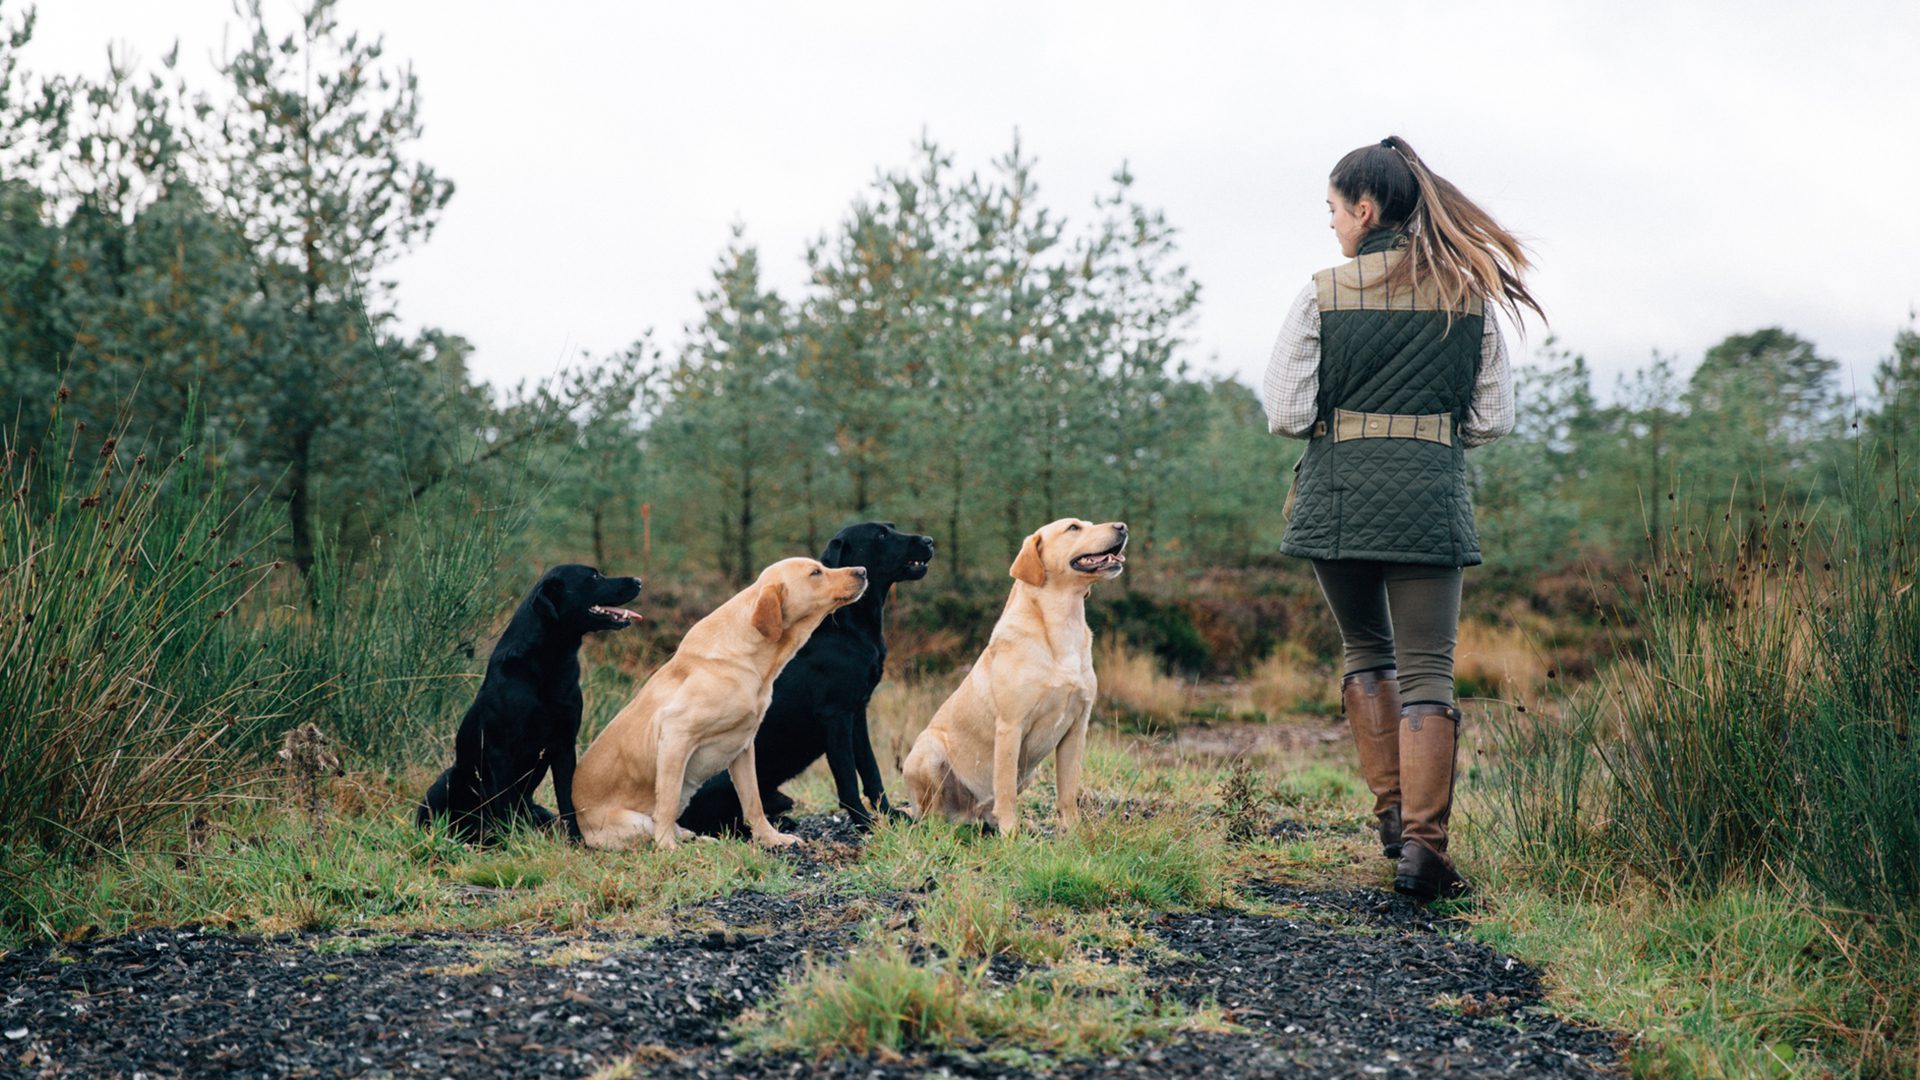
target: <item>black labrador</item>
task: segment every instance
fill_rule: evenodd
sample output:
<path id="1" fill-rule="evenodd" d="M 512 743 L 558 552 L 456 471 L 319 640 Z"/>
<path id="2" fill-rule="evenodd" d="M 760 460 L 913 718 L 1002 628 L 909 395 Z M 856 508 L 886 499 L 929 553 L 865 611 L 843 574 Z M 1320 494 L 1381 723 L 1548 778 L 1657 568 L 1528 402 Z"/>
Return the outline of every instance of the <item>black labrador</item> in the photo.
<path id="1" fill-rule="evenodd" d="M 892 523 L 868 522 L 846 527 L 829 542 L 820 560 L 829 567 L 865 566 L 870 584 L 863 598 L 831 614 L 790 662 L 774 683 L 770 704 L 754 741 L 756 765 L 765 813 L 773 818 L 792 810 L 793 800 L 777 790 L 826 754 L 840 802 L 857 825 L 870 826 L 876 813 L 891 813 L 870 740 L 867 718 L 868 701 L 883 677 L 886 652 L 883 610 L 892 584 L 924 578 L 935 547 L 930 537 L 899 532 Z M 696 792 L 678 824 L 702 835 L 745 835 L 739 800 L 726 773 L 715 775 Z"/>
<path id="2" fill-rule="evenodd" d="M 639 595 L 643 583 L 636 577 L 606 577 L 590 566 L 566 564 L 549 568 L 520 605 L 491 653 L 484 679 L 457 732 L 454 764 L 431 785 L 416 815 L 423 826 L 437 816 L 448 816 L 453 834 L 469 842 L 485 842 L 518 820 L 545 827 L 555 815 L 532 802 L 532 795 L 551 766 L 559 815 L 570 838 L 580 838 L 571 795 L 582 704 L 578 650 L 586 633 L 623 629 L 641 616 L 623 607 Z"/>

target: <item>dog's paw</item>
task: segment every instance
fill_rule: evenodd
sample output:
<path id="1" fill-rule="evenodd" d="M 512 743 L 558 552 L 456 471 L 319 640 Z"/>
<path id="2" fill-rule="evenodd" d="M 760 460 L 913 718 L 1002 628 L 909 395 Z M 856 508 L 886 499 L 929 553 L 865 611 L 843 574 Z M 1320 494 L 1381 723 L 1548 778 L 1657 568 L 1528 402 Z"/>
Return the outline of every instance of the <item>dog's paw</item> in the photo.
<path id="1" fill-rule="evenodd" d="M 801 837 L 777 831 L 770 831 L 756 837 L 756 842 L 766 848 L 780 848 L 798 845 L 803 842 Z"/>

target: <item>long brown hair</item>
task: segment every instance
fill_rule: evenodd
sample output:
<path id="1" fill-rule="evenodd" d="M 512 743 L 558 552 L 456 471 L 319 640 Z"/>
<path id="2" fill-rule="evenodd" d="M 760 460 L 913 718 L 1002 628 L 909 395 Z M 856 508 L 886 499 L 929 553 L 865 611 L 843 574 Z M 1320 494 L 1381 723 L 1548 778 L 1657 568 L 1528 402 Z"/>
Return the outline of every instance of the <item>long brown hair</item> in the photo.
<path id="1" fill-rule="evenodd" d="M 1522 280 L 1532 265 L 1522 244 L 1450 182 L 1431 171 L 1403 138 L 1391 135 L 1379 143 L 1354 150 L 1340 159 L 1329 177 L 1332 188 L 1350 204 L 1368 197 L 1378 206 L 1380 227 L 1403 229 L 1408 235 L 1408 254 L 1387 274 L 1387 287 L 1431 279 L 1442 308 L 1450 313 L 1466 310 L 1473 296 L 1487 297 L 1509 312 L 1518 327 L 1524 305 L 1545 320 L 1544 312 Z"/>

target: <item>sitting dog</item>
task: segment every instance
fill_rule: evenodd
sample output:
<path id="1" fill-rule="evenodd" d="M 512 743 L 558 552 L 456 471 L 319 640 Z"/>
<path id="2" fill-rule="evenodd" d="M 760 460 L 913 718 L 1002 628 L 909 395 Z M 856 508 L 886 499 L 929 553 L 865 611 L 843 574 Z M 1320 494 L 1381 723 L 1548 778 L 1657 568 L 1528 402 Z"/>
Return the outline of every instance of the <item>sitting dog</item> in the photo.
<path id="1" fill-rule="evenodd" d="M 643 583 L 636 577 L 606 577 L 590 566 L 567 564 L 548 569 L 518 608 L 492 651 L 482 683 L 456 734 L 454 764 L 433 783 L 416 813 L 422 826 L 441 814 L 449 817 L 453 834 L 470 842 L 485 841 L 514 820 L 547 826 L 555 815 L 532 802 L 532 795 L 551 766 L 559 816 L 570 838 L 579 839 L 572 788 L 582 704 L 577 653 L 586 633 L 623 629 L 641 616 L 621 606 L 637 598 Z"/>
<path id="2" fill-rule="evenodd" d="M 761 805 L 753 739 L 767 708 L 776 677 L 831 612 L 860 598 L 868 586 L 862 567 L 829 568 L 814 559 L 794 558 L 772 564 L 757 581 L 690 628 L 676 652 L 594 740 L 580 762 L 574 788 L 581 830 L 587 847 L 609 850 L 628 849 L 650 834 L 658 846 L 672 848 L 685 831 L 677 826 L 682 811 L 699 785 L 725 768 L 729 773 L 753 839 L 766 846 L 786 846 L 800 841 L 771 827 Z"/>
<path id="3" fill-rule="evenodd" d="M 931 537 L 901 533 L 893 523 L 869 522 L 848 526 L 829 541 L 820 561 L 828 567 L 861 566 L 867 570 L 868 589 L 862 599 L 829 615 L 776 680 L 771 701 L 754 742 L 762 805 L 769 818 L 778 818 L 792 809 L 794 800 L 777 790 L 826 754 L 842 807 L 857 825 L 868 826 L 876 813 L 891 813 L 871 743 L 867 720 L 868 702 L 883 677 L 887 651 L 884 630 L 885 605 L 893 583 L 924 578 L 935 547 Z M 680 817 L 681 826 L 704 835 L 739 834 L 746 830 L 740 803 L 728 780 L 716 775 L 701 787 Z M 861 784 L 871 808 L 861 799 Z"/>
<path id="4" fill-rule="evenodd" d="M 1120 575 L 1124 567 L 1127 526 L 1120 522 L 1098 525 L 1076 519 L 1060 519 L 1028 536 L 1009 571 L 1016 582 L 985 650 L 912 747 L 903 769 L 913 817 L 942 814 L 956 821 L 994 822 L 1002 835 L 1013 836 L 1019 825 L 1018 798 L 1042 759 L 1057 751 L 1058 815 L 1064 829 L 1078 822 L 1077 799 L 1090 715 L 1097 689 L 1084 603 L 1093 583 Z"/>

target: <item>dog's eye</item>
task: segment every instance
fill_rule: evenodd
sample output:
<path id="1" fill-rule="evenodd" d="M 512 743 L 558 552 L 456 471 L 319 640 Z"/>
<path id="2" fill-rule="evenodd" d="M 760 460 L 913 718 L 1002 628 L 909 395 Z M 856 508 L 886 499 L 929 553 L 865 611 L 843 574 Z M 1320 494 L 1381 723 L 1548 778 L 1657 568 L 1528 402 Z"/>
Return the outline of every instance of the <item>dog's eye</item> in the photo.
<path id="1" fill-rule="evenodd" d="M 1081 527 L 1077 524 L 1070 524 L 1067 531 L 1078 531 Z"/>
<path id="2" fill-rule="evenodd" d="M 822 573 L 822 569 L 816 568 L 812 571 L 810 576 L 820 576 Z"/>

